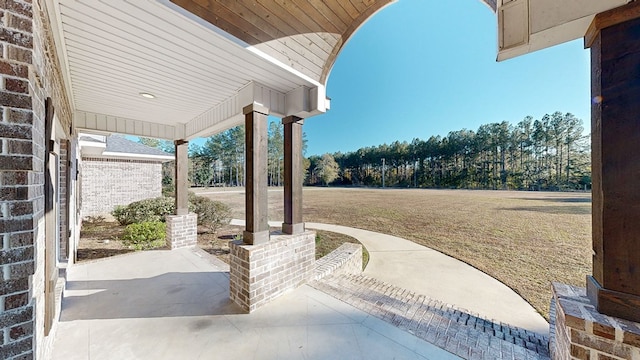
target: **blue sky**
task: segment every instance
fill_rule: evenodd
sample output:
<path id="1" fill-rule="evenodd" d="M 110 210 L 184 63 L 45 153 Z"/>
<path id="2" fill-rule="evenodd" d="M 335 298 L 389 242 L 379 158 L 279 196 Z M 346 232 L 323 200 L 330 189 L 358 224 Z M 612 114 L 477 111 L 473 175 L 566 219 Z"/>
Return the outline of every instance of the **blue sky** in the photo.
<path id="1" fill-rule="evenodd" d="M 465 128 L 475 130 L 482 124 L 503 121 L 518 122 L 528 115 L 538 118 L 555 111 L 570 112 L 583 120 L 585 128 L 589 129 L 590 113 L 590 55 L 579 40 L 499 63 L 495 61 L 497 38 L 495 14 L 478 0 L 401 0 L 382 10 L 357 31 L 340 54 L 328 81 L 327 95 L 332 98 L 331 111 L 306 120 L 304 127 L 308 141 L 307 155 L 352 151 L 362 147 L 418 138 L 425 139 L 432 135 L 445 135 L 450 131 Z"/>
<path id="2" fill-rule="evenodd" d="M 495 59 L 497 54 L 497 16 L 479 0 L 399 0 L 382 10 L 360 28 L 342 50 L 332 70 L 327 86 L 327 95 L 332 99 L 331 108 L 327 113 L 307 119 L 304 128 L 308 141 L 306 156 L 340 151 L 345 152 L 396 141 L 410 141 L 414 138 L 428 139 L 432 135 L 445 135 L 449 132 L 466 128 L 475 131 L 482 124 L 507 121 L 515 124 L 528 115 L 538 119 L 555 111 L 570 112 L 583 120 L 586 131 L 590 129 L 590 59 L 581 39 L 498 63 Z M 201 146 L 205 139 L 197 139 L 192 142 Z"/>

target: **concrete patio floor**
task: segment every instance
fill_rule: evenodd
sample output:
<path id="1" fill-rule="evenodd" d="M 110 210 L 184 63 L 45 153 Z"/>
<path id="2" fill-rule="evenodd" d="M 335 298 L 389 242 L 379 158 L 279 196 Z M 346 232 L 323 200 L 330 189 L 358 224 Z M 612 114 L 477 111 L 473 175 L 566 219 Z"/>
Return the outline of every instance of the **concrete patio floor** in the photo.
<path id="1" fill-rule="evenodd" d="M 392 325 L 308 286 L 304 286 L 289 293 L 251 314 L 244 314 L 228 300 L 228 266 L 199 248 L 168 251 L 148 251 L 119 256 L 90 263 L 76 264 L 67 271 L 67 284 L 53 350 L 53 359 L 309 359 L 456 359 L 459 358 Z"/>

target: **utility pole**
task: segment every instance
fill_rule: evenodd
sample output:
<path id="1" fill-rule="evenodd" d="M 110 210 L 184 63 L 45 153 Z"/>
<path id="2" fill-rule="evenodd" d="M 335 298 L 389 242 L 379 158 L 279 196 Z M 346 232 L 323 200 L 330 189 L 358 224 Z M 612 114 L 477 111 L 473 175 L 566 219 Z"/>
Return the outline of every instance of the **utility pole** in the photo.
<path id="1" fill-rule="evenodd" d="M 386 187 L 385 186 L 385 158 L 382 158 L 382 188 Z"/>
<path id="2" fill-rule="evenodd" d="M 414 187 L 417 188 L 417 184 L 418 170 L 420 159 L 419 159 L 415 162 L 414 167 Z"/>

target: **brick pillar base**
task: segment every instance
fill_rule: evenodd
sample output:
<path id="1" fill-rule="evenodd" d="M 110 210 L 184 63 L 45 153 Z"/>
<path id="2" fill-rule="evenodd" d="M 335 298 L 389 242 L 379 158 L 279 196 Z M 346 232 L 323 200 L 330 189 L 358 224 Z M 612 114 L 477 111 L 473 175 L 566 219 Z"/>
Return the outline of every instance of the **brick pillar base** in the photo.
<path id="1" fill-rule="evenodd" d="M 315 262 L 315 232 L 307 231 L 303 233 L 292 235 L 275 235 L 271 237 L 269 242 L 256 245 L 248 245 L 240 241 L 230 242 L 230 299 L 250 313 L 279 296 L 308 282 L 313 279 Z"/>
<path id="2" fill-rule="evenodd" d="M 167 244 L 172 250 L 175 249 L 187 247 L 192 247 L 197 245 L 197 214 L 192 213 L 185 215 L 166 215 L 166 238 Z"/>
<path id="3" fill-rule="evenodd" d="M 585 289 L 568 285 L 553 283 L 553 297 L 551 305 L 551 336 L 550 351 L 553 360 L 566 359 L 596 360 L 603 359 L 640 359 L 640 324 L 601 314 L 597 311 L 588 298 Z"/>

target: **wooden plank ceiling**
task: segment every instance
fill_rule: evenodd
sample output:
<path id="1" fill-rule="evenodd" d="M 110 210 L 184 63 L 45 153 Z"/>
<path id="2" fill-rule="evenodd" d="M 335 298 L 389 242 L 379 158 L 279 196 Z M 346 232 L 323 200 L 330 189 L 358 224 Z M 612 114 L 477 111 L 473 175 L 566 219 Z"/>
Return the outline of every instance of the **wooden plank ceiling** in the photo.
<path id="1" fill-rule="evenodd" d="M 169 0 L 172 2 L 235 37 L 320 83 L 325 85 L 331 69 L 341 49 L 352 34 L 373 14 L 394 0 Z"/>

